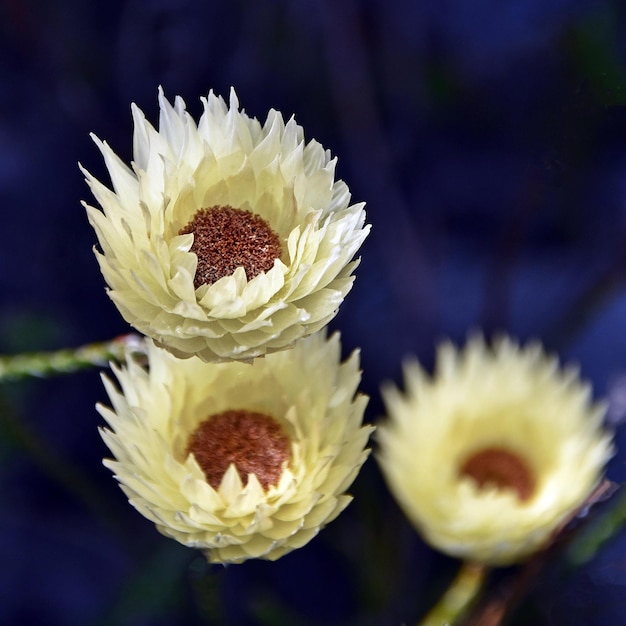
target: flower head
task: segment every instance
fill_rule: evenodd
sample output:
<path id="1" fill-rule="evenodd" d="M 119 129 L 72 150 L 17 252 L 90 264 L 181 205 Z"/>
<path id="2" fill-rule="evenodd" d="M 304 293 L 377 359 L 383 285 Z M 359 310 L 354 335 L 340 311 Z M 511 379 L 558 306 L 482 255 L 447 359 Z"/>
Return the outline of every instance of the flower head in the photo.
<path id="1" fill-rule="evenodd" d="M 279 112 L 271 110 L 263 125 L 239 110 L 236 94 L 231 90 L 229 106 L 211 92 L 202 102 L 205 109 L 197 125 L 186 111 L 184 101 L 177 96 L 173 107 L 159 90 L 160 118 L 158 132 L 134 104 L 134 158 L 132 169 L 125 165 L 106 143 L 94 138 L 104 157 L 112 182 L 113 192 L 83 169 L 92 191 L 103 211 L 84 204 L 100 245 L 96 255 L 112 299 L 127 322 L 179 357 L 198 356 L 206 361 L 247 360 L 291 346 L 295 340 L 321 329 L 332 319 L 353 282 L 352 272 L 359 262 L 352 260 L 369 231 L 362 203 L 350 205 L 350 194 L 344 182 L 333 179 L 336 161 L 316 140 L 305 144 L 303 130 L 292 117 L 286 124 Z"/>
<path id="2" fill-rule="evenodd" d="M 492 350 L 476 337 L 460 354 L 450 345 L 443 345 L 439 350 L 435 377 L 429 378 L 414 361 L 405 366 L 406 393 L 388 385 L 382 392 L 390 419 L 379 428 L 380 463 L 388 485 L 409 519 L 435 547 L 453 556 L 493 564 L 512 563 L 543 547 L 560 524 L 582 504 L 600 479 L 611 450 L 611 436 L 602 429 L 603 407 L 590 404 L 590 387 L 579 380 L 575 369 L 559 370 L 556 359 L 546 356 L 538 344 L 522 348 L 506 338 L 496 342 Z"/>
<path id="3" fill-rule="evenodd" d="M 358 353 L 341 364 L 339 335 L 326 339 L 323 331 L 298 342 L 292 350 L 276 353 L 251 363 L 206 363 L 195 357 L 181 360 L 148 341 L 148 370 L 129 357 L 124 368 L 113 367 L 121 389 L 103 377 L 113 408 L 97 407 L 111 428 L 101 430 L 102 437 L 116 459 L 103 461 L 114 473 L 131 504 L 163 533 L 186 545 L 204 550 L 212 562 L 240 562 L 252 557 L 274 560 L 309 541 L 347 506 L 351 498 L 346 492 L 369 453 L 365 448 L 372 428 L 361 424 L 367 397 L 355 394 L 360 380 Z"/>

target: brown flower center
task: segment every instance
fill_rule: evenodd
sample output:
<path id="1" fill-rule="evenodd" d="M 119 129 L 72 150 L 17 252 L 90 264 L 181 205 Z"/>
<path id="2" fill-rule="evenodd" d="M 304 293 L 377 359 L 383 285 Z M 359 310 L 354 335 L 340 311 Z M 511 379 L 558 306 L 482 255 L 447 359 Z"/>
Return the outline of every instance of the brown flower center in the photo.
<path id="1" fill-rule="evenodd" d="M 230 206 L 215 206 L 200 209 L 189 223 L 180 230 L 179 235 L 193 233 L 194 239 L 191 249 L 199 258 L 193 284 L 196 289 L 204 284 L 212 284 L 221 278 L 232 274 L 237 267 L 243 266 L 248 280 L 273 267 L 275 259 L 281 258 L 282 250 L 279 236 L 262 217 L 246 210 L 237 209 Z"/>
<path id="2" fill-rule="evenodd" d="M 190 437 L 187 448 L 187 454 L 193 453 L 204 473 L 208 482 L 214 489 L 218 488 L 226 471 L 232 462 L 235 465 L 243 484 L 247 484 L 249 474 L 254 473 L 264 489 L 277 485 L 282 474 L 283 464 L 291 459 L 290 441 L 280 425 L 275 419 L 267 415 L 247 410 L 229 410 L 209 417 L 199 425 Z"/>
<path id="3" fill-rule="evenodd" d="M 481 450 L 471 455 L 463 464 L 459 472 L 461 476 L 467 476 L 474 480 L 480 488 L 491 485 L 497 489 L 509 489 L 515 492 L 519 500 L 523 502 L 529 499 L 534 492 L 535 482 L 532 472 L 525 461 L 516 454 L 502 448 L 494 447 Z"/>

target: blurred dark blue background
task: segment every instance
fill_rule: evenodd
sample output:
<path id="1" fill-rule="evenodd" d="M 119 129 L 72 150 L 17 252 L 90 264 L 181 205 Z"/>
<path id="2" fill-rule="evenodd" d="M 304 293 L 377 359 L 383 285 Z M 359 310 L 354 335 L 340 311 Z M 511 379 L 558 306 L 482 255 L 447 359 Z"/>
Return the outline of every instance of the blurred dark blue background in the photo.
<path id="1" fill-rule="evenodd" d="M 374 421 L 382 411 L 377 388 L 383 379 L 399 380 L 402 357 L 415 352 L 430 367 L 436 343 L 445 336 L 462 342 L 469 330 L 508 331 L 521 339 L 538 338 L 568 361 L 577 361 L 599 395 L 612 397 L 611 418 L 619 425 L 626 408 L 626 5 L 620 0 L 266 0 L 108 0 L 1 0 L 0 9 L 0 353 L 57 348 L 110 338 L 129 330 L 107 297 L 91 248 L 96 241 L 78 201 L 91 198 L 76 164 L 79 160 L 102 181 L 108 178 L 89 131 L 107 140 L 126 162 L 132 157 L 130 103 L 135 101 L 156 124 L 158 84 L 170 98 L 181 94 L 196 117 L 200 112 L 199 98 L 211 88 L 224 96 L 233 84 L 247 113 L 263 119 L 271 106 L 296 117 L 307 133 L 339 156 L 338 174 L 349 184 L 355 201 L 366 200 L 373 231 L 364 247 L 356 284 L 331 327 L 341 329 L 346 352 L 362 347 L 363 390 L 372 396 L 367 418 Z M 96 371 L 71 376 L 2 386 L 0 429 L 0 623 L 92 626 L 212 624 L 391 625 L 415 622 L 444 588 L 457 563 L 430 551 L 415 534 L 385 490 L 373 459 L 354 484 L 355 503 L 307 547 L 276 562 L 210 568 L 198 554 L 162 537 L 131 508 L 100 460 L 107 452 L 98 435 L 95 402 L 106 400 Z M 513 623 L 591 625 L 626 624 L 626 533 L 611 540 L 595 560 L 578 572 L 554 566 L 539 579 Z M 626 481 L 626 437 L 622 429 L 608 478 Z"/>

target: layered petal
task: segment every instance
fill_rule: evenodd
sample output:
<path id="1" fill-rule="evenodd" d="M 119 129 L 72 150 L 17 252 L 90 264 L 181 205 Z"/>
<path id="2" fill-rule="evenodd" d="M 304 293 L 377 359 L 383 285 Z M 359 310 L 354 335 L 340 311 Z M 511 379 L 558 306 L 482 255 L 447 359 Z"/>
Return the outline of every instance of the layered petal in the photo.
<path id="1" fill-rule="evenodd" d="M 316 140 L 305 143 L 303 131 L 293 118 L 285 122 L 279 111 L 270 111 L 264 124 L 240 111 L 236 95 L 231 91 L 229 104 L 211 92 L 202 102 L 204 110 L 197 125 L 187 112 L 183 100 L 177 97 L 172 106 L 159 90 L 160 119 L 157 131 L 134 104 L 132 108 L 135 129 L 133 141 L 134 159 L 131 168 L 122 162 L 105 142 L 93 137 L 104 157 L 113 188 L 109 189 L 84 169 L 85 177 L 101 209 L 84 204 L 100 245 L 95 253 L 112 299 L 127 322 L 181 358 L 195 355 L 208 362 L 249 359 L 289 347 L 298 339 L 316 332 L 330 321 L 353 284 L 354 258 L 368 233 L 363 203 L 351 204 L 347 185 L 334 177 L 336 161 Z M 254 277 L 240 267 L 212 283 L 193 284 L 201 252 L 193 248 L 197 233 L 179 234 L 202 209 L 228 207 L 260 217 L 278 237 L 283 252 Z"/>
<path id="2" fill-rule="evenodd" d="M 604 407 L 592 403 L 590 386 L 580 381 L 576 369 L 559 369 L 556 359 L 545 355 L 540 345 L 534 344 L 522 348 L 507 338 L 497 340 L 491 349 L 481 338 L 473 338 L 462 353 L 446 343 L 439 350 L 435 375 L 431 379 L 414 360 L 405 365 L 405 393 L 388 384 L 382 391 L 389 418 L 379 427 L 379 462 L 390 489 L 410 520 L 432 545 L 453 556 L 493 564 L 507 564 L 519 560 L 544 546 L 558 527 L 584 502 L 601 478 L 606 461 L 612 455 L 611 436 L 602 427 Z"/>
<path id="3" fill-rule="evenodd" d="M 212 562 L 240 562 L 250 558 L 275 559 L 308 542 L 324 525 L 336 517 L 351 500 L 346 492 L 368 455 L 367 442 L 373 427 L 361 425 L 367 398 L 357 392 L 360 377 L 358 353 L 341 364 L 338 334 L 327 340 L 323 332 L 299 341 L 293 349 L 276 353 L 250 363 L 206 363 L 197 358 L 181 359 L 147 341 L 148 369 L 129 358 L 124 367 L 113 367 L 120 388 L 104 376 L 104 382 L 113 407 L 97 406 L 108 425 L 100 431 L 113 456 L 103 462 L 113 472 L 132 505 L 164 534 L 188 546 L 203 549 Z M 279 479 L 264 488 L 255 472 L 244 476 L 233 460 L 217 485 L 210 483 L 201 465 L 202 459 L 189 449 L 190 438 L 199 425 L 229 411 L 239 411 L 251 415 L 264 414 L 277 422 L 289 441 L 289 459 L 283 464 Z M 209 456 L 219 454 L 219 444 L 205 439 Z"/>

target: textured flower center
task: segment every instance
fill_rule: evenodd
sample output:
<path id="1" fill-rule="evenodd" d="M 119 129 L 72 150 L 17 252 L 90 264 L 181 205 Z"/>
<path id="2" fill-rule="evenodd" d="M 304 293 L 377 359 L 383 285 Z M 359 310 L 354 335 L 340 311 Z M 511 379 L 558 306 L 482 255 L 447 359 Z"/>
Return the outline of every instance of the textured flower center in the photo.
<path id="1" fill-rule="evenodd" d="M 249 474 L 253 472 L 264 489 L 277 485 L 282 474 L 283 464 L 291 459 L 290 441 L 280 425 L 275 419 L 267 415 L 245 410 L 229 410 L 209 417 L 198 426 L 189 439 L 187 454 L 193 453 L 204 473 L 208 482 L 214 489 L 218 488 L 226 471 L 231 463 L 235 465 L 243 484 L 247 484 Z"/>
<path id="2" fill-rule="evenodd" d="M 491 486 L 497 489 L 509 489 L 515 492 L 520 501 L 527 501 L 532 495 L 536 484 L 532 473 L 526 462 L 516 454 L 504 449 L 495 447 L 481 450 L 470 456 L 463 464 L 460 470 L 460 475 L 469 477 L 475 481 L 480 488 Z"/>
<path id="3" fill-rule="evenodd" d="M 216 206 L 200 209 L 189 223 L 180 230 L 179 234 L 193 233 L 194 239 L 191 249 L 199 258 L 194 279 L 196 289 L 204 284 L 212 284 L 221 278 L 232 274 L 236 268 L 242 266 L 249 280 L 273 267 L 275 259 L 280 258 L 282 251 L 280 238 L 263 218 L 249 211 L 234 208 L 230 206 Z"/>

